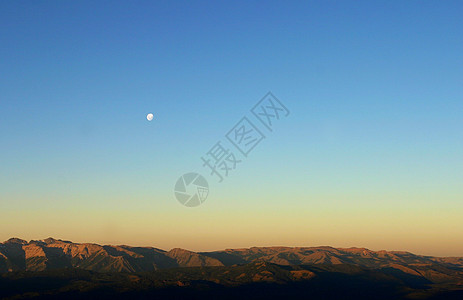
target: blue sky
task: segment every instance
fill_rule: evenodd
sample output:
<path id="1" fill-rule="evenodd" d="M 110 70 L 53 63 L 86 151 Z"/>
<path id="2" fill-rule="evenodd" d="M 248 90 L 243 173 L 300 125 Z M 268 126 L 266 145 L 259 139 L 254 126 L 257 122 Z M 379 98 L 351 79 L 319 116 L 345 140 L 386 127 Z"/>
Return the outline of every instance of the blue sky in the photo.
<path id="1" fill-rule="evenodd" d="M 100 210 L 108 214 L 125 211 L 136 219 L 140 211 L 166 216 L 166 223 L 200 211 L 212 214 L 235 215 L 236 220 L 250 218 L 242 212 L 269 214 L 291 208 L 285 221 L 290 229 L 293 214 L 313 210 L 331 220 L 328 212 L 336 207 L 348 209 L 352 214 L 386 216 L 399 207 L 404 214 L 403 225 L 407 228 L 406 213 L 423 206 L 423 219 L 440 209 L 442 217 L 462 211 L 463 149 L 463 38 L 462 3 L 458 1 L 291 1 L 182 2 L 152 1 L 3 1 L 0 5 L 0 200 L 1 213 L 10 217 L 0 233 L 1 238 L 22 234 L 24 238 L 53 234 L 54 220 L 33 232 L 17 229 L 18 217 L 25 208 L 33 214 L 49 215 L 78 212 L 100 226 L 92 212 Z M 272 91 L 292 112 L 221 185 L 210 176 L 211 194 L 205 205 L 188 212 L 173 198 L 172 189 L 177 177 L 188 171 L 206 172 L 199 159 L 268 91 Z M 128 239 L 140 229 L 134 225 L 132 229 L 117 237 L 105 239 L 104 234 L 92 236 L 92 240 L 149 243 L 150 238 Z M 423 243 L 415 245 L 392 243 L 386 245 L 446 254 Z M 73 226 L 66 232 L 54 231 L 63 238 L 85 240 Z M 463 251 L 463 244 L 442 244 L 456 253 Z M 463 223 L 445 223 L 438 229 L 442 232 L 450 226 L 463 228 Z M 337 236 L 323 241 L 333 245 L 344 243 Z M 365 238 L 360 246 L 383 247 Z M 162 241 L 166 247 L 181 244 L 180 237 L 174 242 Z M 148 112 L 154 113 L 156 119 L 149 123 L 145 118 Z M 287 243 L 305 243 L 296 237 Z M 240 245 L 252 246 L 250 237 Z M 273 242 L 263 239 L 261 245 Z"/>

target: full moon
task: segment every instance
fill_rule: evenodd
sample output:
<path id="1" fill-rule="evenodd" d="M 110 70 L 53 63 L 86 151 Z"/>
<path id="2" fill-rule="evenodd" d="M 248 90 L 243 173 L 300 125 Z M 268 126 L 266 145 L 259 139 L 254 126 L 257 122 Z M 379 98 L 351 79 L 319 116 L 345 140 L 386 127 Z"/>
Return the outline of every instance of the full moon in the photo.
<path id="1" fill-rule="evenodd" d="M 152 121 L 154 117 L 152 113 L 149 113 L 149 115 L 148 113 L 146 117 L 148 121 Z"/>

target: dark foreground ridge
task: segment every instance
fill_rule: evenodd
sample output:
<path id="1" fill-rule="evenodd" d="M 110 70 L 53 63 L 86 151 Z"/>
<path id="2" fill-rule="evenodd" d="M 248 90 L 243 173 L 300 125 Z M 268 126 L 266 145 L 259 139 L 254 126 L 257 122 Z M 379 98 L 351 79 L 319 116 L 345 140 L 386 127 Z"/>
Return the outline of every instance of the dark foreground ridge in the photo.
<path id="1" fill-rule="evenodd" d="M 150 247 L 104 246 L 93 244 L 79 244 L 50 238 L 45 240 L 28 242 L 18 239 L 12 239 L 0 245 L 0 298 L 11 299 L 235 299 L 441 299 L 463 299 L 463 258 L 440 258 L 416 255 L 406 252 L 371 251 L 363 248 L 340 249 L 329 247 L 268 247 L 244 249 L 234 249 L 203 253 L 197 253 L 181 249 L 166 251 Z"/>

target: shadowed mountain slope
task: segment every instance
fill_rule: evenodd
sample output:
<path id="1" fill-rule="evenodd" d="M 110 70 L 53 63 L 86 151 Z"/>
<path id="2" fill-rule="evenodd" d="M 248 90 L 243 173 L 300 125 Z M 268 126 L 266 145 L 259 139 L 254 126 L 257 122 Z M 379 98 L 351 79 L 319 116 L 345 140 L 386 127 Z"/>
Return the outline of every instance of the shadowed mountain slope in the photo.
<path id="1" fill-rule="evenodd" d="M 463 284 L 463 258 L 444 258 L 416 255 L 408 252 L 392 251 L 373 251 L 363 248 L 302 247 L 255 247 L 247 249 L 230 249 L 219 251 L 198 253 L 178 248 L 167 251 L 150 247 L 139 247 L 104 245 L 85 243 L 76 243 L 50 238 L 43 240 L 33 240 L 29 242 L 17 238 L 13 238 L 0 244 L 0 272 L 27 271 L 41 271 L 68 268 L 73 268 L 101 272 L 143 272 L 180 267 L 196 267 L 207 266 L 214 267 L 240 265 L 258 262 L 264 262 L 282 266 L 301 265 L 353 265 L 365 268 L 380 270 L 395 276 L 403 275 L 404 281 L 413 277 L 416 282 L 451 283 Z"/>
<path id="2" fill-rule="evenodd" d="M 178 267 L 209 266 L 222 266 L 221 262 L 216 259 L 193 252 L 180 249 L 174 249 L 169 252 L 155 248 L 149 247 L 107 246 L 85 243 L 81 244 L 49 238 L 44 240 L 27 242 L 19 239 L 12 239 L 0 244 L 0 272 L 7 272 L 24 270 L 29 271 L 40 271 L 65 268 L 76 268 L 101 272 L 132 272 L 151 271 L 159 269 Z"/>
<path id="3" fill-rule="evenodd" d="M 173 268 L 148 272 L 134 273 L 118 272 L 102 273 L 74 268 L 36 272 L 26 271 L 11 272 L 0 274 L 0 298 L 10 299 L 174 299 L 325 299 L 347 300 L 372 299 L 380 300 L 399 299 L 458 300 L 463 299 L 463 286 L 454 283 L 436 284 L 418 275 L 412 275 L 392 268 L 374 269 L 352 265 L 336 264 L 298 265 L 287 266 L 257 261 L 243 265 L 208 267 Z"/>

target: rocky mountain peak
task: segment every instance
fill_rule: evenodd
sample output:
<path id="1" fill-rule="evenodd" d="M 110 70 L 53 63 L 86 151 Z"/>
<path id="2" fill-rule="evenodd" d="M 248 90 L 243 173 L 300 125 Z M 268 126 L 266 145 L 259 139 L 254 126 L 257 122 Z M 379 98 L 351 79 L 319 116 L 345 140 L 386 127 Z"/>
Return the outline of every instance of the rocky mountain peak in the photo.
<path id="1" fill-rule="evenodd" d="M 5 242 L 5 243 L 14 244 L 19 244 L 24 245 L 29 243 L 25 240 L 24 240 L 17 238 L 10 238 L 10 239 Z"/>

